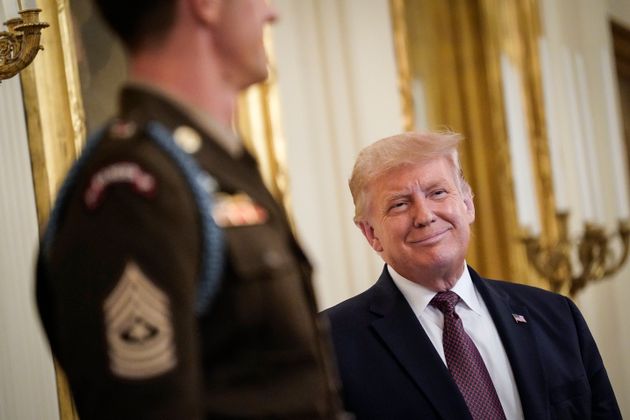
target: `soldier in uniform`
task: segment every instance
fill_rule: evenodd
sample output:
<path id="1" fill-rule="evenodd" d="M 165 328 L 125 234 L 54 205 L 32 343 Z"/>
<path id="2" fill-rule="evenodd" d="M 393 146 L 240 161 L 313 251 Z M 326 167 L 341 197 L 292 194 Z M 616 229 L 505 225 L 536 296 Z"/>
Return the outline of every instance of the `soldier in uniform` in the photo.
<path id="1" fill-rule="evenodd" d="M 311 268 L 293 235 L 284 212 L 264 186 L 255 161 L 230 129 L 238 91 L 267 77 L 266 59 L 262 39 L 263 27 L 277 18 L 274 9 L 264 0 L 98 0 L 102 14 L 126 46 L 129 55 L 131 79 L 121 94 L 119 115 L 91 139 L 61 189 L 41 245 L 37 273 L 37 297 L 41 318 L 53 352 L 67 374 L 80 419 L 331 419 L 340 416 L 336 372 L 331 362 L 327 332 L 319 319 L 311 279 Z"/>

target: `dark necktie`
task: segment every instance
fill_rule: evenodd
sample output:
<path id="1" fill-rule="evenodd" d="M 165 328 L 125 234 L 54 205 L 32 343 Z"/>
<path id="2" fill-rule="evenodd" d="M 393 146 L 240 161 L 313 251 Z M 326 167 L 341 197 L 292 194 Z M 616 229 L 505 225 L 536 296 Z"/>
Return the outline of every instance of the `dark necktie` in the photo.
<path id="1" fill-rule="evenodd" d="M 471 339 L 464 330 L 462 321 L 455 311 L 455 306 L 460 299 L 458 295 L 451 291 L 438 293 L 429 303 L 444 313 L 443 345 L 447 366 L 467 405 L 474 420 L 497 420 L 506 418 L 497 394 L 481 355 Z"/>

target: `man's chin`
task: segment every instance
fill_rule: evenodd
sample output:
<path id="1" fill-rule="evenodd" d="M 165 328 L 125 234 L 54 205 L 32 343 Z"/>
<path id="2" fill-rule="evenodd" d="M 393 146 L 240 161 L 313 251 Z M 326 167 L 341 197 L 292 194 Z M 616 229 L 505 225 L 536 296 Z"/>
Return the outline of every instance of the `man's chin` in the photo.
<path id="1" fill-rule="evenodd" d="M 248 82 L 243 88 L 246 88 L 253 85 L 264 82 L 268 79 L 269 75 L 269 70 L 266 64 L 263 66 L 259 66 L 255 69 L 251 69 Z"/>

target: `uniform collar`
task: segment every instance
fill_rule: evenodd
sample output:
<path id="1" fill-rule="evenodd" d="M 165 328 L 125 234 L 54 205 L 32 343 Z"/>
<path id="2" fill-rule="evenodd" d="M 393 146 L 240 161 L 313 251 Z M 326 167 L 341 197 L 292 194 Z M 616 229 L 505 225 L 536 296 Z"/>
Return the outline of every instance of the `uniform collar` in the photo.
<path id="1" fill-rule="evenodd" d="M 243 144 L 240 138 L 230 129 L 222 125 L 206 112 L 188 103 L 176 95 L 163 89 L 158 86 L 142 81 L 136 80 L 131 80 L 124 86 L 127 88 L 145 92 L 163 99 L 170 103 L 184 113 L 202 130 L 214 140 L 233 157 L 238 157 L 242 155 L 243 149 Z"/>

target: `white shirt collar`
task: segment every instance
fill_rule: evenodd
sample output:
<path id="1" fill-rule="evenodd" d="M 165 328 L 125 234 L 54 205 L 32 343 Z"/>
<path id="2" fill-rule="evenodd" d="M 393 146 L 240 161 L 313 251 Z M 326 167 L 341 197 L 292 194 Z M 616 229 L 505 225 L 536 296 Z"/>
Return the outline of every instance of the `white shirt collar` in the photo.
<path id="1" fill-rule="evenodd" d="M 411 281 L 398 274 L 389 264 L 387 267 L 388 271 L 396 285 L 417 315 L 425 310 L 434 296 L 438 293 L 433 290 L 429 289 L 417 283 Z M 473 284 L 466 264 L 462 274 L 451 290 L 457 294 L 465 305 L 478 315 L 482 314 L 480 299 Z"/>
<path id="2" fill-rule="evenodd" d="M 462 320 L 465 330 L 477 347 L 487 367 L 508 419 L 520 420 L 524 419 L 520 398 L 510 363 L 499 335 L 489 312 L 482 298 L 472 282 L 469 270 L 465 267 L 462 274 L 451 290 L 458 294 L 462 300 L 457 306 L 457 312 Z M 440 311 L 429 304 L 436 292 L 405 279 L 388 266 L 388 270 L 393 280 L 411 307 L 420 324 L 442 361 L 446 364 L 446 359 L 443 348 L 443 339 L 444 317 Z"/>

